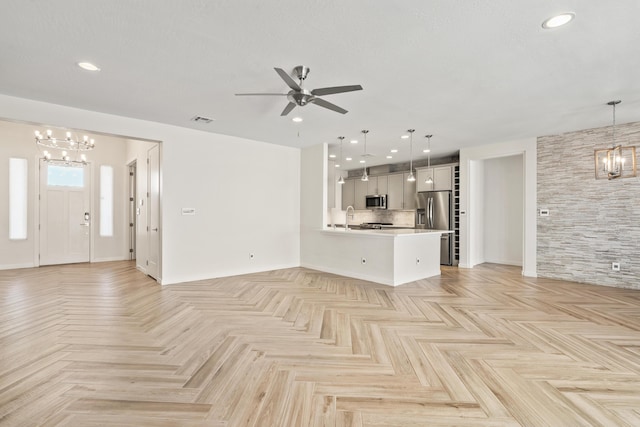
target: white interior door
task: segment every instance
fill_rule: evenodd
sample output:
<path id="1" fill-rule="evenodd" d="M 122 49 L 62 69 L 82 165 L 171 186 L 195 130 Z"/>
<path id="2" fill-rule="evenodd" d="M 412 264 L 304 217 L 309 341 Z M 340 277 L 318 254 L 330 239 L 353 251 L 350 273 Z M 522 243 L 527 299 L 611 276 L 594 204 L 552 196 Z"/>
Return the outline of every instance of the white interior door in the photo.
<path id="1" fill-rule="evenodd" d="M 40 265 L 90 262 L 90 237 L 91 225 L 90 198 L 91 194 L 90 175 L 90 165 L 71 167 L 48 163 L 41 160 L 40 171 Z"/>
<path id="2" fill-rule="evenodd" d="M 148 150 L 148 202 L 147 206 L 148 210 L 148 249 L 147 274 L 157 280 L 159 279 L 160 249 L 160 160 L 159 145 L 155 144 L 152 148 Z"/>

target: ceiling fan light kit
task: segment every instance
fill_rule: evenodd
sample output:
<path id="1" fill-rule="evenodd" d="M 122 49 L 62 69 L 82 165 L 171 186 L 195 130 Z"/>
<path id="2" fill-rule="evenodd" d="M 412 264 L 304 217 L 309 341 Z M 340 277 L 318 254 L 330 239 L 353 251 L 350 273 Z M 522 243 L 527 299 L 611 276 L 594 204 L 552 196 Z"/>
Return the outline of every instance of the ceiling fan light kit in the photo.
<path id="1" fill-rule="evenodd" d="M 280 68 L 273 68 L 291 90 L 287 93 L 237 93 L 236 96 L 286 96 L 289 102 L 280 115 L 287 116 L 295 107 L 303 107 L 311 103 L 319 106 L 345 115 L 348 111 L 336 105 L 321 98 L 321 96 L 353 91 L 362 90 L 362 86 L 358 85 L 339 86 L 320 88 L 308 90 L 302 86 L 310 71 L 309 67 L 300 65 L 293 68 L 293 73 L 297 76 L 299 83 L 296 82 L 287 72 Z"/>

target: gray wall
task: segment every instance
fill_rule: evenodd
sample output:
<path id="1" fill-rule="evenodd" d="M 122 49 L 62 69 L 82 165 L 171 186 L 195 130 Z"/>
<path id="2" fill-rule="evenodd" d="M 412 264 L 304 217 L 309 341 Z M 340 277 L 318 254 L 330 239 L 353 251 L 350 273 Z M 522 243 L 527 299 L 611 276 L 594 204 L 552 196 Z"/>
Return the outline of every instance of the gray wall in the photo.
<path id="1" fill-rule="evenodd" d="M 550 217 L 537 217 L 537 276 L 602 285 L 640 289 L 640 181 L 638 177 L 613 180 L 596 180 L 594 173 L 594 150 L 611 146 L 612 132 L 610 127 L 586 130 L 538 138 L 537 147 L 538 158 L 537 195 L 537 207 L 550 209 Z M 616 126 L 616 141 L 625 146 L 636 146 L 636 157 L 640 151 L 640 122 Z M 615 261 L 621 263 L 621 272 L 613 272 L 610 265 Z"/>

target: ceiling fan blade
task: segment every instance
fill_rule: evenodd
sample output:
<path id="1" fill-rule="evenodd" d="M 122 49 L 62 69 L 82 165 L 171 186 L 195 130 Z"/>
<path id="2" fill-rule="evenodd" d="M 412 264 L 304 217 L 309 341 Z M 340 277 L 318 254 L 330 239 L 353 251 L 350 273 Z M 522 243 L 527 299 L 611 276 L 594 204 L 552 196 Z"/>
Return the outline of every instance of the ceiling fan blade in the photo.
<path id="1" fill-rule="evenodd" d="M 282 69 L 276 67 L 275 70 L 279 75 L 291 89 L 298 91 L 302 90 L 302 89 L 289 75 L 289 74 Z"/>
<path id="2" fill-rule="evenodd" d="M 339 93 L 354 91 L 361 90 L 363 89 L 361 85 L 350 85 L 346 86 L 328 87 L 322 88 L 318 88 L 311 91 L 312 95 L 320 96 Z"/>
<path id="3" fill-rule="evenodd" d="M 283 111 L 282 110 L 281 116 L 285 116 L 289 114 L 296 106 L 296 104 L 291 102 L 289 102 Z"/>
<path id="4" fill-rule="evenodd" d="M 334 111 L 342 114 L 346 114 L 348 111 L 338 106 L 320 98 L 314 98 L 309 102 L 311 102 L 317 105 Z"/>
<path id="5" fill-rule="evenodd" d="M 285 96 L 288 94 L 276 93 L 236 93 L 235 96 Z"/>

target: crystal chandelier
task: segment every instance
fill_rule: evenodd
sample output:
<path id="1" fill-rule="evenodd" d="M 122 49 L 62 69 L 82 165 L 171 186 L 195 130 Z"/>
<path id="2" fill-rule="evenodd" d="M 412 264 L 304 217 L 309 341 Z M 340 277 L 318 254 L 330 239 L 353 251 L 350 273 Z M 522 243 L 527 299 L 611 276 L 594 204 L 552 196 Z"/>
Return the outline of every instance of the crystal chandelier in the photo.
<path id="1" fill-rule="evenodd" d="M 79 166 L 87 164 L 87 158 L 84 152 L 91 150 L 95 147 L 95 141 L 86 135 L 81 139 L 73 138 L 70 132 L 66 132 L 65 138 L 55 138 L 51 130 L 47 130 L 44 135 L 36 129 L 35 134 L 35 139 L 36 143 L 39 148 L 44 147 L 42 151 L 42 155 L 45 161 L 66 166 Z"/>

